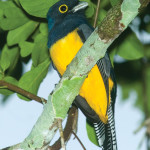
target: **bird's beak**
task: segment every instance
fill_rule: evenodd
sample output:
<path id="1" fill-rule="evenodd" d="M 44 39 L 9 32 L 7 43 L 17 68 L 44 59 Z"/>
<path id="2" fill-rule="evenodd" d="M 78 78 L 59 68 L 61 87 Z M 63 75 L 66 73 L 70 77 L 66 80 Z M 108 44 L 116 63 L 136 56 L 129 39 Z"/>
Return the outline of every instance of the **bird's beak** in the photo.
<path id="1" fill-rule="evenodd" d="M 80 10 L 85 9 L 88 5 L 88 3 L 83 1 L 82 1 L 78 3 L 79 4 L 72 8 L 74 9 L 70 10 L 74 13 Z"/>

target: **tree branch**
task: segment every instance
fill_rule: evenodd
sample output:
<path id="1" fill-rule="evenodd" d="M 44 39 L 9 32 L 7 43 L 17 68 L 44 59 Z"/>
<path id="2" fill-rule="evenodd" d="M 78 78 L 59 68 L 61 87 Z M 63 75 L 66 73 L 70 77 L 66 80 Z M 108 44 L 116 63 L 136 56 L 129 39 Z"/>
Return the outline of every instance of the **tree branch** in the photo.
<path id="1" fill-rule="evenodd" d="M 62 119 L 57 119 L 59 131 L 61 140 L 61 146 L 62 150 L 66 150 L 65 142 L 64 137 L 63 129 L 62 124 Z"/>
<path id="2" fill-rule="evenodd" d="M 77 122 L 78 115 L 78 111 L 77 107 L 73 106 L 72 107 L 69 111 L 68 116 L 68 117 L 66 125 L 64 129 L 64 136 L 65 142 L 68 141 L 72 133 L 72 132 L 76 126 Z M 57 150 L 61 148 L 61 144 L 60 137 L 55 143 L 55 144 L 49 147 L 50 150 Z"/>
<path id="3" fill-rule="evenodd" d="M 24 96 L 32 100 L 34 100 L 38 102 L 43 104 L 44 103 L 42 102 L 47 103 L 47 99 L 46 101 L 45 99 L 35 95 L 17 86 L 7 82 L 3 80 L 0 80 L 0 86 L 4 86 L 6 88 L 12 91 L 22 95 L 23 96 Z"/>
<path id="4" fill-rule="evenodd" d="M 79 142 L 83 149 L 84 150 L 86 150 L 85 146 L 83 144 L 76 134 L 72 131 L 72 132 Z"/>
<path id="5" fill-rule="evenodd" d="M 93 27 L 95 28 L 96 26 L 98 17 L 100 5 L 100 0 L 98 0 L 97 3 L 96 11 L 94 21 Z"/>

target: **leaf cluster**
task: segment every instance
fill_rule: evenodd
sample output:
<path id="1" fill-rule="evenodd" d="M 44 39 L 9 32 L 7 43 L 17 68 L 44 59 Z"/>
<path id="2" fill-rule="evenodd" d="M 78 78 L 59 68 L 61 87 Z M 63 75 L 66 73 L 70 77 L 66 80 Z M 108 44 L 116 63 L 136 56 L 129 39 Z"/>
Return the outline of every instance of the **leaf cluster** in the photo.
<path id="1" fill-rule="evenodd" d="M 45 7 L 49 8 L 53 4 L 49 1 L 42 2 L 44 5 L 40 4 L 40 1 L 39 1 L 39 6 L 35 6 L 38 2 L 34 3 L 29 2 L 21 0 L 16 0 L 12 1 L 0 1 L 0 32 L 1 36 L 0 39 L 2 42 L 0 46 L 1 50 L 0 57 L 0 79 L 8 82 L 18 86 L 36 95 L 38 91 L 40 84 L 45 77 L 48 71 L 50 60 L 47 45 L 47 37 L 48 33 L 47 24 L 45 19 L 39 18 L 40 17 L 46 16 L 46 12 L 44 10 L 42 13 L 41 9 L 45 10 Z M 24 73 L 23 66 L 31 59 L 32 61 L 32 65 L 29 71 Z M 4 88 L 3 86 L 0 90 L 0 93 L 4 95 L 9 95 L 14 93 Z M 32 16 L 36 12 L 35 9 L 36 7 L 39 8 L 38 15 L 40 16 Z M 23 9 L 26 8 L 30 10 L 35 10 L 30 14 Z M 26 98 L 18 95 L 21 99 L 30 100 Z M 50 3 L 50 6 L 46 4 L 44 3 Z M 30 9 L 27 6 L 29 3 Z M 44 8 L 39 7 L 42 5 Z"/>

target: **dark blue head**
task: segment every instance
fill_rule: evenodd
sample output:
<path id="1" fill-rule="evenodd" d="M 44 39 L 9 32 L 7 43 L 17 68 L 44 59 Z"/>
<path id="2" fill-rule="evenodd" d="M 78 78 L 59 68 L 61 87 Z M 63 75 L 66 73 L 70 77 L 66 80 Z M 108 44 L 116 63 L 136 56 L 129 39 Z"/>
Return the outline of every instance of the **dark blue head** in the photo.
<path id="1" fill-rule="evenodd" d="M 84 15 L 84 10 L 88 5 L 88 3 L 84 2 L 80 2 L 77 0 L 60 0 L 60 1 L 54 4 L 49 10 L 47 14 L 48 26 L 49 32 L 48 43 L 48 47 L 49 47 L 55 42 L 59 39 L 63 37 L 76 28 L 81 24 L 85 23 L 86 21 L 86 19 Z"/>
<path id="2" fill-rule="evenodd" d="M 60 1 L 54 4 L 49 10 L 47 14 L 47 18 L 49 22 L 49 19 L 54 20 L 58 22 L 62 20 L 63 20 L 63 18 L 67 15 L 70 10 L 72 10 L 72 8 L 78 4 L 78 0 L 60 0 Z"/>

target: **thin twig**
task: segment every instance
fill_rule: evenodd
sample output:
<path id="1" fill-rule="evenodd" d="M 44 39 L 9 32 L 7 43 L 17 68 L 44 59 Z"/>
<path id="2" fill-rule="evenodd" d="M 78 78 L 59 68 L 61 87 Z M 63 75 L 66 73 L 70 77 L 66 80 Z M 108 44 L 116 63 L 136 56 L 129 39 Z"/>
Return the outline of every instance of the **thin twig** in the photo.
<path id="1" fill-rule="evenodd" d="M 21 94 L 21 95 L 26 97 L 32 100 L 34 100 L 38 102 L 43 104 L 44 103 L 42 102 L 47 103 L 47 99 L 46 101 L 45 99 L 35 95 L 17 86 L 2 80 L 0 80 L 0 87 L 3 87 L 8 89 L 19 94 Z"/>
<path id="2" fill-rule="evenodd" d="M 95 15 L 93 27 L 95 28 L 96 26 L 98 17 L 100 5 L 100 0 L 97 1 L 97 6 Z"/>
<path id="3" fill-rule="evenodd" d="M 86 150 L 85 146 L 83 144 L 79 138 L 73 130 L 72 132 L 80 144 L 82 146 L 83 150 Z"/>
<path id="4" fill-rule="evenodd" d="M 61 144 L 62 150 L 66 150 L 65 142 L 64 137 L 62 123 L 62 119 L 57 119 L 59 131 L 61 139 Z"/>
<path id="5" fill-rule="evenodd" d="M 137 134 L 145 125 L 145 120 L 134 132 L 134 134 Z"/>
<path id="6" fill-rule="evenodd" d="M 75 125 L 76 127 L 77 121 L 76 121 L 78 117 L 78 111 L 77 107 L 73 106 L 72 106 L 69 111 L 68 113 L 68 117 L 66 125 L 64 129 L 64 136 L 65 142 L 68 141 L 71 135 L 73 130 L 74 130 L 75 126 L 74 128 Z M 49 147 L 49 150 L 59 150 L 61 147 L 61 139 L 59 138 L 53 145 Z"/>
<path id="7" fill-rule="evenodd" d="M 137 134 L 143 127 L 147 127 L 147 129 L 150 125 L 150 118 L 146 119 L 134 132 L 134 134 Z M 149 131 L 149 133 L 150 133 L 150 132 Z"/>

